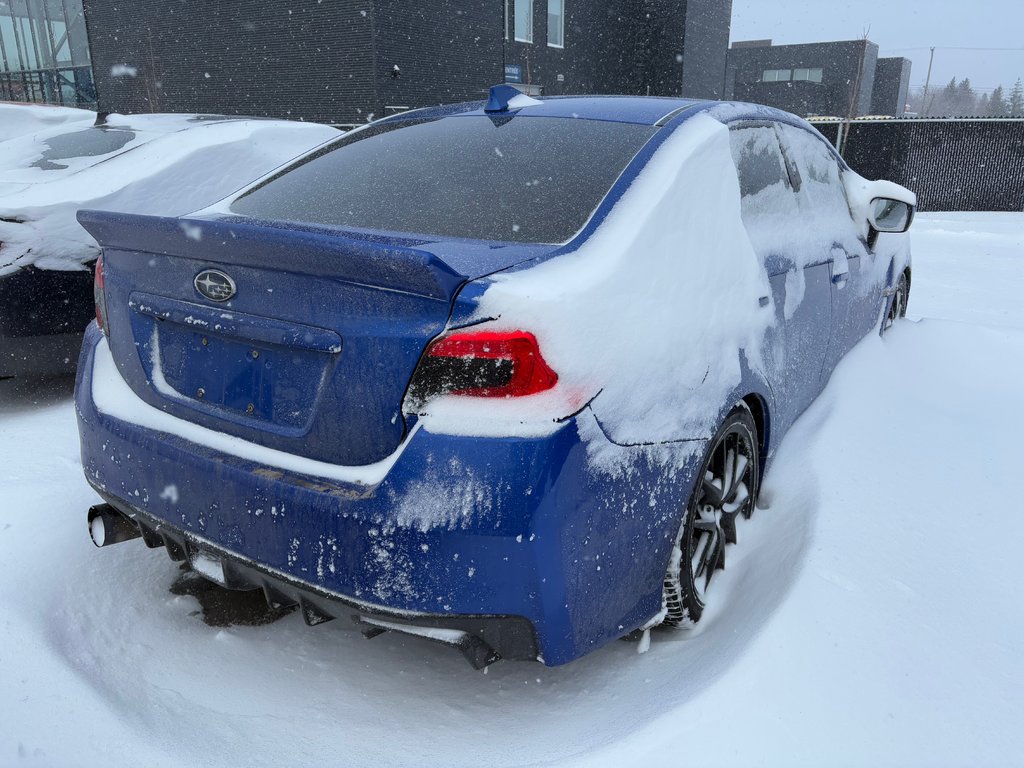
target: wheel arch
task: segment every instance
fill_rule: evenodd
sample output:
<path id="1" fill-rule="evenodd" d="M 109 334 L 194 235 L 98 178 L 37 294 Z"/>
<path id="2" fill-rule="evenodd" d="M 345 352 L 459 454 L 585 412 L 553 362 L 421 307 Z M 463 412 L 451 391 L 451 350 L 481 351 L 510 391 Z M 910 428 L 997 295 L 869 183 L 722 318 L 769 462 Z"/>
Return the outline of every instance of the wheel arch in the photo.
<path id="1" fill-rule="evenodd" d="M 748 436 L 751 425 L 758 434 L 749 449 L 758 451 L 758 461 L 754 466 L 744 463 L 743 475 L 752 485 L 751 493 L 744 497 L 744 507 L 749 502 L 749 510 L 742 513 L 745 518 L 754 510 L 765 465 L 764 448 L 769 427 L 767 402 L 760 393 L 750 390 L 739 390 L 747 392 L 730 400 L 731 404 L 701 454 L 699 468 L 682 511 L 682 520 L 672 541 L 678 542 L 670 551 L 664 567 L 665 575 L 662 581 L 662 611 L 652 621 L 673 626 L 691 626 L 699 620 L 704 610 L 703 594 L 697 584 L 698 576 L 690 572 L 692 552 L 687 549 L 687 544 L 692 541 L 696 516 L 701 502 L 701 484 L 713 468 L 713 457 L 722 456 L 721 479 L 711 481 L 722 493 L 717 503 L 720 514 L 725 514 L 725 491 L 743 478 L 733 475 L 732 484 L 727 478 L 728 459 L 717 450 L 719 445 L 727 446 L 728 430 L 741 428 Z M 717 560 L 709 566 L 700 558 L 703 565 L 715 570 L 724 567 L 725 546 L 736 543 L 735 520 L 721 521 L 716 517 L 717 534 L 713 536 Z M 681 575 L 684 562 L 690 564 L 685 566 L 686 578 Z M 729 513 L 739 515 L 741 510 L 737 507 Z"/>
<path id="2" fill-rule="evenodd" d="M 775 402 L 775 393 L 761 366 L 751 366 L 745 355 L 741 355 L 742 376 L 738 386 L 732 390 L 731 396 L 724 403 L 728 403 L 719 414 L 718 424 L 722 423 L 732 408 L 741 403 L 751 411 L 758 433 L 758 444 L 760 469 L 763 476 L 775 447 L 776 437 L 773 428 L 773 409 Z"/>
<path id="3" fill-rule="evenodd" d="M 771 425 L 769 407 L 764 397 L 757 393 L 751 392 L 740 399 L 750 410 L 757 428 L 758 436 L 759 463 L 762 476 L 766 465 Z"/>

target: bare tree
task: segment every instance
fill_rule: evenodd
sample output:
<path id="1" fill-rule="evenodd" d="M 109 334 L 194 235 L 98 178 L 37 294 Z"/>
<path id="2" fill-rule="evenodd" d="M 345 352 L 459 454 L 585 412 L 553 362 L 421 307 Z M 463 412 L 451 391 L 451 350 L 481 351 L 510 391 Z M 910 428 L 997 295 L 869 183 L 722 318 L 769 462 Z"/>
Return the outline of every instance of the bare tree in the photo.
<path id="1" fill-rule="evenodd" d="M 842 148 L 849 131 L 850 122 L 858 115 L 864 66 L 870 26 L 866 27 L 860 40 L 860 54 L 856 76 L 849 91 L 849 105 L 846 118 L 840 126 L 837 144 L 837 149 L 842 153 Z"/>

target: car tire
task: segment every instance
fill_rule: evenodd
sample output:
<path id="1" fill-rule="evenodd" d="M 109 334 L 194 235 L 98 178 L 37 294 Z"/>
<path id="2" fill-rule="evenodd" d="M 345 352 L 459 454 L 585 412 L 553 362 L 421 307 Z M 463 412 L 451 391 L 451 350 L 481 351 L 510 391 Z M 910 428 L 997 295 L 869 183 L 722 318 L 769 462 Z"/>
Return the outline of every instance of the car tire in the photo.
<path id="1" fill-rule="evenodd" d="M 883 327 L 883 331 L 888 330 L 899 319 L 905 318 L 909 296 L 909 286 L 905 272 L 901 274 L 894 291 L 892 301 Z"/>
<path id="2" fill-rule="evenodd" d="M 725 566 L 725 546 L 736 541 L 736 520 L 741 515 L 748 519 L 755 507 L 760 481 L 760 465 L 758 432 L 753 416 L 745 403 L 740 403 L 730 411 L 712 441 L 696 477 L 700 478 L 689 499 L 664 581 L 662 625 L 678 627 L 691 627 L 701 619 L 705 605 L 705 594 L 714 574 Z"/>

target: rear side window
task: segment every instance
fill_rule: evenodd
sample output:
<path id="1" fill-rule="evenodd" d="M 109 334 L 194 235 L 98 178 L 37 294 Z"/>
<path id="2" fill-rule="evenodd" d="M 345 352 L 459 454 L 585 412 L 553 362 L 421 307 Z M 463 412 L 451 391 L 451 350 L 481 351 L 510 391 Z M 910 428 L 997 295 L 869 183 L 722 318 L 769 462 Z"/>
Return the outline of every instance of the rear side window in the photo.
<path id="1" fill-rule="evenodd" d="M 232 203 L 232 212 L 259 218 L 438 236 L 536 243 L 560 243 L 568 240 L 582 228 L 620 174 L 657 129 L 642 125 L 564 118 L 467 116 L 441 120 L 405 121 L 368 128 L 340 140 L 302 160 Z"/>
<path id="2" fill-rule="evenodd" d="M 768 189 L 772 195 L 777 195 L 789 187 L 788 176 L 779 144 L 773 128 L 769 126 L 757 126 L 734 129 L 730 133 L 732 150 L 739 178 L 742 198 L 749 200 Z"/>
<path id="3" fill-rule="evenodd" d="M 780 125 L 780 130 L 808 186 L 803 200 L 809 211 L 836 213 L 849 218 L 850 214 L 844 187 L 841 178 L 842 169 L 825 141 L 807 131 L 786 125 Z"/>
<path id="4" fill-rule="evenodd" d="M 852 217 L 842 178 L 843 168 L 824 139 L 806 130 L 786 125 L 780 125 L 779 130 L 795 161 L 804 182 L 798 198 L 806 219 L 815 223 L 808 231 L 818 233 L 822 242 L 817 246 L 823 250 L 834 242 L 839 244 L 851 255 L 862 252 L 860 228 Z"/>
<path id="5" fill-rule="evenodd" d="M 737 126 L 730 129 L 731 148 L 740 184 L 742 219 L 754 248 L 763 261 L 774 255 L 785 255 L 791 250 L 794 233 L 802 224 L 796 196 L 789 179 L 789 174 L 775 130 L 771 125 Z"/>

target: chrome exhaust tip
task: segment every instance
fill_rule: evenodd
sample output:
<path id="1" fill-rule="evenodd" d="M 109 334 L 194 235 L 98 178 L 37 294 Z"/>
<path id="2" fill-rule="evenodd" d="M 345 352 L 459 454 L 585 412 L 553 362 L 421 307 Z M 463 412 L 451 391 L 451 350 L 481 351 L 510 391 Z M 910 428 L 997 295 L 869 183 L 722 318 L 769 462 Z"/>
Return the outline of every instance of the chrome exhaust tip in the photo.
<path id="1" fill-rule="evenodd" d="M 88 525 L 90 536 L 96 547 L 103 547 L 141 537 L 141 531 L 133 521 L 108 504 L 101 504 L 90 507 L 88 514 Z"/>

